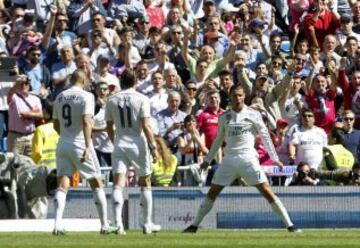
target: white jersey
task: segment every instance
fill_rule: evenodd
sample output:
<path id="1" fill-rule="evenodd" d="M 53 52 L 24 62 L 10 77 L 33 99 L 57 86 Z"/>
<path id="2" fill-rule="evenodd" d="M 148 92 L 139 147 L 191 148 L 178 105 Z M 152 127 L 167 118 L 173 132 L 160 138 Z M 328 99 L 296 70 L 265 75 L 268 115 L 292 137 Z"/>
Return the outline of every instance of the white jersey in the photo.
<path id="1" fill-rule="evenodd" d="M 278 161 L 278 157 L 268 131 L 261 117 L 259 112 L 249 107 L 245 106 L 240 112 L 237 112 L 230 110 L 222 114 L 219 119 L 218 131 L 217 136 L 211 148 L 206 160 L 211 161 L 215 156 L 218 150 L 224 141 L 226 142 L 226 146 L 224 150 L 225 156 L 232 156 L 242 154 L 258 156 L 255 147 L 255 137 L 257 133 L 259 133 L 269 154 L 273 161 Z"/>
<path id="2" fill-rule="evenodd" d="M 310 166 L 310 167 L 317 170 L 322 161 L 323 157 L 323 148 L 328 144 L 326 132 L 321 128 L 314 126 L 313 128 L 309 129 L 302 127 L 293 133 L 291 138 L 290 143 L 296 146 L 297 150 L 296 158 L 295 163 L 297 164 L 302 161 L 307 162 Z"/>
<path id="3" fill-rule="evenodd" d="M 114 95 L 109 98 L 106 107 L 105 117 L 106 121 L 111 121 L 115 124 L 116 130 L 115 139 L 114 143 L 118 144 L 120 140 L 123 145 L 126 145 L 126 141 L 127 142 L 133 143 L 132 139 L 138 137 L 144 137 L 142 126 L 142 118 L 150 118 L 150 106 L 148 98 L 144 95 L 138 92 L 131 88 L 121 91 Z"/>
<path id="4" fill-rule="evenodd" d="M 94 116 L 94 95 L 76 86 L 74 86 L 64 91 L 58 95 L 54 103 L 53 118 L 59 120 L 60 126 L 60 141 L 75 142 L 80 142 L 85 143 L 85 138 L 83 132 L 83 116 L 88 114 Z"/>

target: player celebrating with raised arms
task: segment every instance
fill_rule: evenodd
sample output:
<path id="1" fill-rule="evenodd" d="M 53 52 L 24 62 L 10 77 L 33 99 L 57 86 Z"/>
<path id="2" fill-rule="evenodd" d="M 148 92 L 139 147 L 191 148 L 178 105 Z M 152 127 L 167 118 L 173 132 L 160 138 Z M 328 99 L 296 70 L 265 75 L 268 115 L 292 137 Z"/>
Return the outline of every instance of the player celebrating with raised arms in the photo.
<path id="1" fill-rule="evenodd" d="M 71 75 L 70 79 L 71 87 L 58 95 L 55 101 L 53 110 L 54 128 L 61 135 L 57 147 L 57 156 L 56 161 L 57 165 L 58 187 L 56 192 L 54 201 L 55 209 L 55 227 L 53 233 L 55 235 L 61 235 L 65 234 L 62 224 L 62 220 L 63 212 L 65 207 L 67 191 L 69 187 L 69 178 L 75 170 L 78 170 L 83 178 L 87 179 L 92 189 L 96 207 L 101 221 L 101 234 L 108 234 L 115 231 L 112 227 L 109 227 L 107 220 L 107 203 L 105 194 L 100 176 L 100 166 L 93 147 L 91 137 L 92 123 L 92 119 L 94 115 L 94 96 L 90 93 L 84 90 L 84 87 L 87 77 L 83 70 L 78 69 Z"/>
<path id="2" fill-rule="evenodd" d="M 219 123 L 217 135 L 207 156 L 201 166 L 206 169 L 225 140 L 226 146 L 224 151 L 225 155 L 220 166 L 216 172 L 207 196 L 200 207 L 193 223 L 182 232 L 187 233 L 195 233 L 200 223 L 213 206 L 214 202 L 224 187 L 229 185 L 236 179 L 241 177 L 250 185 L 254 185 L 268 201 L 274 211 L 284 223 L 290 232 L 301 232 L 301 230 L 294 227 L 284 206 L 278 197 L 273 192 L 259 163 L 258 156 L 254 146 L 256 134 L 259 133 L 272 160 L 282 169 L 283 165 L 279 160 L 267 129 L 259 113 L 255 110 L 245 105 L 245 91 L 240 85 L 233 86 L 230 92 L 231 102 L 231 109 L 223 114 L 219 119 Z"/>
<path id="3" fill-rule="evenodd" d="M 148 98 L 135 90 L 136 84 L 136 79 L 135 72 L 130 69 L 126 69 L 121 75 L 120 81 L 122 90 L 108 99 L 106 107 L 105 117 L 107 122 L 107 130 L 110 138 L 114 144 L 114 151 L 112 154 L 112 167 L 114 188 L 113 189 L 113 206 L 115 222 L 119 234 L 125 234 L 122 221 L 123 193 L 123 189 L 126 183 L 126 172 L 129 167 L 134 167 L 136 171 L 136 175 L 139 176 L 139 184 L 141 188 L 141 195 L 140 202 L 143 209 L 144 218 L 143 233 L 148 234 L 155 232 L 160 231 L 161 227 L 152 223 L 152 208 L 151 175 L 151 162 L 150 151 L 155 161 L 158 156 L 156 145 L 150 122 L 150 104 Z M 114 132 L 114 124 L 116 130 Z"/>

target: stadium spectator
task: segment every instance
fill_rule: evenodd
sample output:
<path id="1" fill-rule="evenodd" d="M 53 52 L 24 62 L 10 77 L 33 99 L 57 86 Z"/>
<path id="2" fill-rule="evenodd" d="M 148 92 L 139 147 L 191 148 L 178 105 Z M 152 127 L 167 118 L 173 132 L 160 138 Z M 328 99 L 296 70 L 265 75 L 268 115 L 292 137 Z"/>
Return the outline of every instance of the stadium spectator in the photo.
<path id="1" fill-rule="evenodd" d="M 154 163 L 153 161 L 152 165 L 151 184 L 154 186 L 160 186 L 167 187 L 171 185 L 177 166 L 177 160 L 176 156 L 172 154 L 163 138 L 159 136 L 155 136 L 155 140 L 158 148 L 159 150 L 160 157 Z"/>
<path id="2" fill-rule="evenodd" d="M 354 127 L 355 117 L 354 113 L 350 110 L 345 110 L 342 116 L 344 135 L 344 144 L 345 148 L 349 150 L 352 154 L 354 156 L 355 160 L 356 163 L 360 161 L 360 131 L 355 129 Z"/>
<path id="3" fill-rule="evenodd" d="M 43 107 L 43 117 L 45 123 L 36 127 L 32 141 L 32 150 L 31 157 L 36 165 L 37 164 L 55 168 L 56 164 L 56 149 L 59 138 L 58 134 L 55 130 L 53 125 L 52 116 L 53 111 L 52 110 L 52 104 L 48 101 L 44 101 L 42 105 Z"/>
<path id="4" fill-rule="evenodd" d="M 200 173 L 200 165 L 203 160 L 203 156 L 207 155 L 208 149 L 205 145 L 204 135 L 200 135 L 200 133 L 197 127 L 196 120 L 195 116 L 191 115 L 187 115 L 184 120 L 184 126 L 183 131 L 177 139 L 177 145 L 180 151 L 181 155 L 181 159 L 178 166 L 189 166 L 189 170 L 185 171 L 184 176 L 185 180 L 181 180 L 184 182 L 183 186 L 193 186 L 198 185 L 203 183 Z"/>
<path id="5" fill-rule="evenodd" d="M 344 168 L 351 169 L 353 166 L 355 161 L 354 157 L 351 152 L 344 147 L 344 131 L 340 128 L 338 128 L 334 127 L 329 138 L 329 145 L 325 147 L 324 148 L 324 167 L 328 170 L 334 170 Z"/>
<path id="6" fill-rule="evenodd" d="M 179 107 L 181 102 L 181 97 L 179 93 L 175 91 L 168 92 L 168 100 L 167 98 L 168 107 L 158 113 L 156 118 L 158 123 L 159 130 L 159 134 L 166 140 L 170 149 L 174 154 L 178 152 L 178 148 L 176 145 L 176 140 L 182 131 L 184 123 L 184 119 L 187 114 L 180 110 L 179 111 Z"/>
<path id="7" fill-rule="evenodd" d="M 323 158 L 323 148 L 328 144 L 326 132 L 321 128 L 314 125 L 315 121 L 313 111 L 309 109 L 305 108 L 301 112 L 301 125 L 295 125 L 294 130 L 290 138 L 289 149 L 289 159 L 291 164 L 298 164 L 303 161 L 310 165 L 311 168 L 318 170 L 320 166 L 321 162 Z"/>
<path id="8" fill-rule="evenodd" d="M 16 152 L 24 155 L 31 156 L 33 134 L 35 130 L 35 122 L 43 118 L 42 110 L 42 106 L 39 98 L 31 94 L 30 93 L 30 82 L 29 78 L 25 75 L 19 75 L 14 86 L 10 90 L 7 95 L 7 100 L 9 107 L 9 130 L 7 142 L 7 147 L 9 152 Z"/>
<path id="9" fill-rule="evenodd" d="M 94 123 L 92 129 L 92 139 L 94 148 L 101 167 L 111 166 L 111 155 L 114 149 L 113 145 L 110 140 L 106 131 L 106 127 L 105 112 L 106 103 L 110 93 L 108 84 L 104 81 L 101 81 L 96 84 L 96 96 L 94 118 Z"/>

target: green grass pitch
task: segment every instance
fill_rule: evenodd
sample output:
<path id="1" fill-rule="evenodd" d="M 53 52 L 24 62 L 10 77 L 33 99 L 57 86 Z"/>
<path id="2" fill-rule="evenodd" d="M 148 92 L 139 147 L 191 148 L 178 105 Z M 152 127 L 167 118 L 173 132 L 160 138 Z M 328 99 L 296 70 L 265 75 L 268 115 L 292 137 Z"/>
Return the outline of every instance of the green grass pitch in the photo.
<path id="1" fill-rule="evenodd" d="M 190 248 L 197 247 L 205 247 L 203 248 L 217 247 L 221 248 L 228 247 L 234 248 L 236 247 L 263 248 L 282 247 L 286 248 L 301 247 L 321 247 L 325 248 L 334 247 L 344 248 L 351 247 L 360 247 L 360 230 L 356 229 L 308 229 L 301 233 L 289 233 L 283 230 L 201 230 L 196 234 L 184 234 L 173 231 L 166 231 L 150 235 L 144 235 L 139 231 L 129 231 L 126 236 L 112 235 L 105 236 L 94 232 L 81 233 L 79 232 L 70 233 L 65 236 L 52 236 L 51 233 L 0 233 L 0 248 L 15 247 L 28 248 L 55 247 L 78 248 L 82 247 L 91 248 L 111 247 L 148 248 L 167 248 L 186 247 Z"/>

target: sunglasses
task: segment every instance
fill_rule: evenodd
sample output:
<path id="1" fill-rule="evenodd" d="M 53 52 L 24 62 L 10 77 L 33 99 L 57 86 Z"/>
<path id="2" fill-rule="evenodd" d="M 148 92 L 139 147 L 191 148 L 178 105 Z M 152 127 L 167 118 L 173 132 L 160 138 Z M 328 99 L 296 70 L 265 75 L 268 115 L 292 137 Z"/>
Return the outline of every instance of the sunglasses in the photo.
<path id="1" fill-rule="evenodd" d="M 297 63 L 298 62 L 304 63 L 307 61 L 304 59 L 300 58 L 296 58 Z"/>
<path id="2" fill-rule="evenodd" d="M 67 22 L 69 20 L 65 19 L 58 19 L 57 22 Z"/>
<path id="3" fill-rule="evenodd" d="M 96 33 L 92 35 L 94 36 L 92 37 L 102 37 L 102 34 L 98 33 Z"/>
<path id="4" fill-rule="evenodd" d="M 282 63 L 277 62 L 273 62 L 272 65 L 279 66 L 277 65 L 282 65 Z"/>
<path id="5" fill-rule="evenodd" d="M 343 118 L 344 121 L 354 121 L 354 118 L 348 117 Z"/>
<path id="6" fill-rule="evenodd" d="M 94 22 L 100 22 L 102 20 L 99 18 L 95 18 L 91 20 Z"/>
<path id="7" fill-rule="evenodd" d="M 194 88 L 187 88 L 187 90 L 192 91 L 196 91 L 198 89 Z"/>
<path id="8" fill-rule="evenodd" d="M 179 31 L 174 31 L 171 33 L 175 34 L 179 34 L 179 35 L 183 33 Z"/>
<path id="9" fill-rule="evenodd" d="M 302 116 L 302 117 L 307 118 L 312 118 L 315 116 L 311 114 L 305 114 L 303 115 Z"/>
<path id="10" fill-rule="evenodd" d="M 40 57 L 42 55 L 39 53 L 34 53 L 30 56 L 36 57 Z"/>

